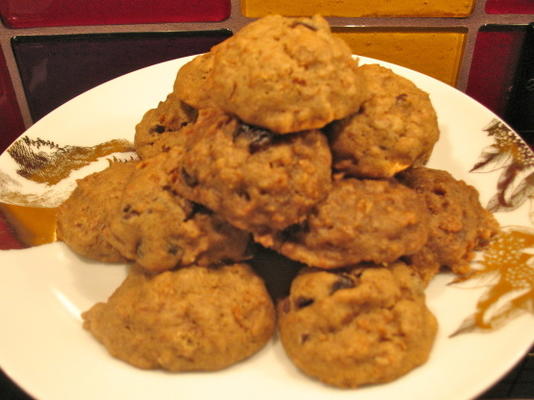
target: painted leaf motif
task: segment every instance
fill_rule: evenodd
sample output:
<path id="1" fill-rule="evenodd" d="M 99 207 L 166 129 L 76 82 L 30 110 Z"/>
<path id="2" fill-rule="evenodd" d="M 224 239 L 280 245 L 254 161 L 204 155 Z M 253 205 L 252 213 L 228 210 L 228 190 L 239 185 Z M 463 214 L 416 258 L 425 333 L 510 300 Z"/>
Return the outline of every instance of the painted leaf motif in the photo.
<path id="1" fill-rule="evenodd" d="M 493 172 L 500 169 L 508 167 L 507 166 L 513 160 L 510 154 L 503 152 L 495 145 L 490 145 L 484 149 L 480 155 L 478 160 L 470 171 L 471 172 L 476 172 L 480 173 Z"/>
<path id="2" fill-rule="evenodd" d="M 484 251 L 480 269 L 476 270 L 468 276 L 457 280 L 462 281 L 476 277 L 492 275 L 497 275 L 497 282 L 491 286 L 478 302 L 476 312 L 467 318 L 451 336 L 480 329 L 485 330 L 494 329 L 499 327 L 511 318 L 524 312 L 534 313 L 534 255 L 532 251 L 534 247 L 534 230 L 522 227 L 509 227 L 502 230 Z M 498 305 L 504 300 L 504 304 Z"/>
<path id="3" fill-rule="evenodd" d="M 533 176 L 528 174 L 534 167 L 534 156 L 527 144 L 521 140 L 517 134 L 501 121 L 495 119 L 484 129 L 489 137 L 494 138 L 494 143 L 483 150 L 478 160 L 470 172 L 492 172 L 501 170 L 496 187 L 496 193 L 487 204 L 487 209 L 493 212 L 500 211 L 512 211 L 523 205 L 525 201 L 533 196 L 532 185 Z"/>

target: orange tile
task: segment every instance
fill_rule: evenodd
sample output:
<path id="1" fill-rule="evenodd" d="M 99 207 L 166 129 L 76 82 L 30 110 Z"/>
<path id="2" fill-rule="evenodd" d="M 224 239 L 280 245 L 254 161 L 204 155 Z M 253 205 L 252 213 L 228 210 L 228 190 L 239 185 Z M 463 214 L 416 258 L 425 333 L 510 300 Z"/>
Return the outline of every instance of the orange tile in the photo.
<path id="1" fill-rule="evenodd" d="M 464 29 L 438 29 L 384 28 L 333 28 L 334 33 L 344 39 L 351 48 L 354 54 L 375 58 L 401 65 L 431 76 L 453 86 L 456 84 L 460 64 L 463 52 L 464 42 L 466 33 Z"/>
<path id="2" fill-rule="evenodd" d="M 405 0 L 401 1 L 381 0 L 295 0 L 291 1 L 281 0 L 241 0 L 242 14 L 247 17 L 256 18 L 270 14 L 279 14 L 289 16 L 297 16 L 319 14 L 326 16 L 353 17 L 411 16 L 416 17 L 466 17 L 471 13 L 474 5 L 474 0 Z"/>

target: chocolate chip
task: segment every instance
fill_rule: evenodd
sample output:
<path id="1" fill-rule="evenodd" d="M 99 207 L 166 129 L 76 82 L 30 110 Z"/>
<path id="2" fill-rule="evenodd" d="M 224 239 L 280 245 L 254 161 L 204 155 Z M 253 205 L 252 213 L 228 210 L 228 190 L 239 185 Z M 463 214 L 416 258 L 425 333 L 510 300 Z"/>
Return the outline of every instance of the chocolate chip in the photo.
<path id="1" fill-rule="evenodd" d="M 191 202 L 192 207 L 190 212 L 189 213 L 186 217 L 184 221 L 187 221 L 193 218 L 196 214 L 200 214 L 211 215 L 213 214 L 212 210 L 211 210 L 207 208 L 201 204 L 195 202 Z"/>
<path id="2" fill-rule="evenodd" d="M 184 168 L 181 169 L 181 174 L 185 183 L 190 187 L 192 188 L 198 185 L 198 180 L 193 176 Z"/>
<path id="3" fill-rule="evenodd" d="M 303 344 L 309 340 L 310 336 L 309 334 L 305 333 L 306 334 L 302 334 L 300 339 L 301 343 L 302 344 Z"/>
<path id="4" fill-rule="evenodd" d="M 170 244 L 169 243 L 167 252 L 172 255 L 175 255 L 182 251 L 181 247 L 178 246 L 174 244 Z"/>
<path id="5" fill-rule="evenodd" d="M 353 288 L 356 286 L 356 283 L 352 276 L 343 274 L 338 277 L 338 278 L 332 285 L 331 287 L 330 294 L 332 294 L 339 290 Z"/>
<path id="6" fill-rule="evenodd" d="M 271 132 L 262 128 L 242 123 L 234 135 L 235 138 L 241 136 L 246 138 L 250 142 L 248 148 L 250 155 L 260 151 L 264 150 L 269 147 L 273 141 L 275 135 Z"/>
<path id="7" fill-rule="evenodd" d="M 140 214 L 140 212 L 134 209 L 132 209 L 131 205 L 126 205 L 123 209 L 122 211 L 124 215 L 123 217 L 126 221 L 127 220 L 135 216 L 139 216 Z"/>
<path id="8" fill-rule="evenodd" d="M 315 300 L 311 298 L 301 297 L 300 297 L 295 300 L 295 304 L 298 309 L 300 309 L 304 308 L 313 304 Z"/>
<path id="9" fill-rule="evenodd" d="M 165 132 L 165 127 L 162 125 L 158 124 L 154 126 L 149 130 L 152 132 L 160 134 Z"/>
<path id="10" fill-rule="evenodd" d="M 163 187 L 162 185 L 162 190 L 166 191 L 167 192 L 173 196 L 178 196 L 178 193 L 169 185 L 164 185 Z"/>
<path id="11" fill-rule="evenodd" d="M 309 227 L 307 221 L 297 224 L 293 224 L 287 227 L 281 231 L 278 235 L 280 240 L 284 242 L 294 240 L 295 236 L 299 233 L 308 231 Z"/>
<path id="12" fill-rule="evenodd" d="M 400 104 L 401 103 L 405 103 L 407 100 L 408 95 L 406 93 L 402 93 L 396 97 L 396 102 Z"/>

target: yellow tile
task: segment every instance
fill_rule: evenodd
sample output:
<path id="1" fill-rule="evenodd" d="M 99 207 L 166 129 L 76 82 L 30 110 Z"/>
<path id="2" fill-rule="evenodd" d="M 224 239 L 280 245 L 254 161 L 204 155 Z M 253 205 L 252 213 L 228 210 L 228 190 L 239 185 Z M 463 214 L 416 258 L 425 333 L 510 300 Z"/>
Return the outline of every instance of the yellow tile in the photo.
<path id="1" fill-rule="evenodd" d="M 354 54 L 375 58 L 401 65 L 429 75 L 451 85 L 455 86 L 462 56 L 466 32 L 462 29 L 452 30 L 393 28 L 333 28 L 334 33 L 344 39 L 351 48 Z"/>
<path id="2" fill-rule="evenodd" d="M 284 0 L 241 0 L 242 14 L 247 17 L 256 18 L 270 14 L 279 14 L 289 16 L 298 16 L 320 14 L 327 16 L 350 17 L 370 17 L 399 16 L 428 17 L 465 17 L 471 13 L 474 5 L 474 0 L 403 0 L 399 1 L 385 0 L 294 0 L 290 1 Z"/>

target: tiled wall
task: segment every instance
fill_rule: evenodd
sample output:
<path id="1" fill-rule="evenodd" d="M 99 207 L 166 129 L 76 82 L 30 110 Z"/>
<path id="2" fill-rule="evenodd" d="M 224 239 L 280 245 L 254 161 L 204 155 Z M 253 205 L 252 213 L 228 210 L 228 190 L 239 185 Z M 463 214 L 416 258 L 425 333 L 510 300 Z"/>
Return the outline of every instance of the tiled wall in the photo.
<path id="1" fill-rule="evenodd" d="M 252 20 L 270 13 L 289 15 L 309 15 L 320 13 L 328 18 L 336 33 L 345 39 L 356 54 L 383 59 L 426 73 L 469 94 L 505 119 L 532 144 L 534 138 L 534 0 L 407 0 L 395 2 L 388 0 L 216 0 L 44 0 L 0 0 L 0 46 L 0 152 L 26 128 L 55 108 L 82 92 L 108 80 L 136 69 L 173 58 L 204 52 Z"/>

